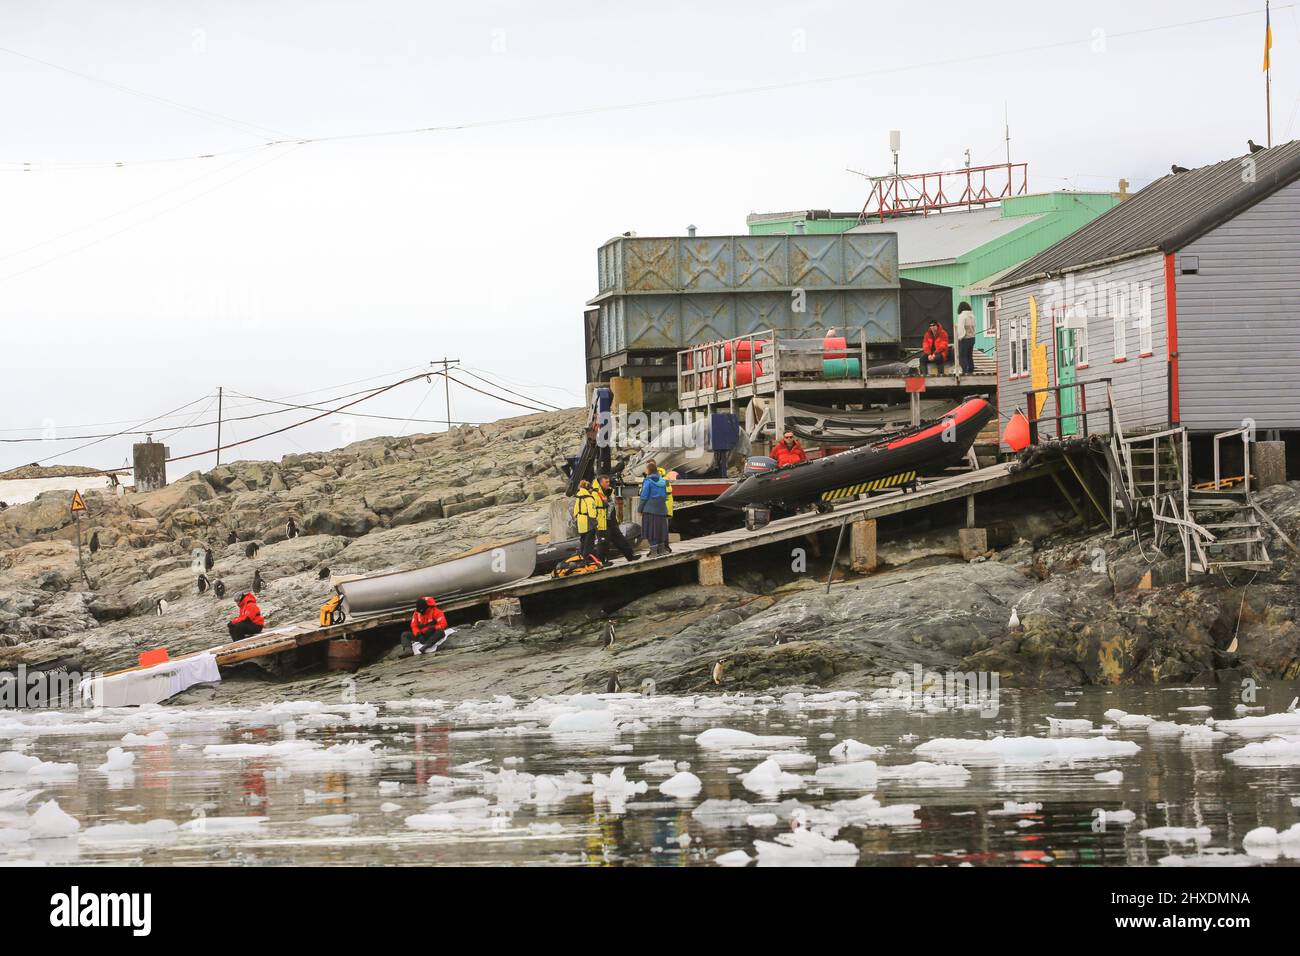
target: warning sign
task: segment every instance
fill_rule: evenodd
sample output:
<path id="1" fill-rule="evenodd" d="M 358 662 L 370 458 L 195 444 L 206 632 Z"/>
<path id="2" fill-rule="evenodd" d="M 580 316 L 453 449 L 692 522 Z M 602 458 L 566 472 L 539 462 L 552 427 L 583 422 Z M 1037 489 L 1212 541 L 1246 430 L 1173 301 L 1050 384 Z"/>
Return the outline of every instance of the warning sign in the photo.
<path id="1" fill-rule="evenodd" d="M 74 495 L 71 504 L 70 509 L 73 514 L 87 511 L 84 500 L 79 491 L 74 491 Z"/>

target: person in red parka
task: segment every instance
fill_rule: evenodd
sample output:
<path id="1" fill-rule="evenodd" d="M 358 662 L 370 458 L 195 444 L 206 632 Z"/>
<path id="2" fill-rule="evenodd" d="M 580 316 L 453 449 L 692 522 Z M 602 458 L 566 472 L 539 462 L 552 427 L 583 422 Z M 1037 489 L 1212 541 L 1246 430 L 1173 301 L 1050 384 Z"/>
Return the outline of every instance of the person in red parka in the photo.
<path id="1" fill-rule="evenodd" d="M 240 596 L 237 602 L 239 614 L 228 622 L 228 630 L 232 640 L 238 640 L 258 634 L 262 631 L 265 622 L 253 592 L 246 592 Z"/>
<path id="2" fill-rule="evenodd" d="M 937 375 L 943 376 L 944 372 L 944 365 L 948 358 L 949 339 L 947 333 L 937 321 L 931 321 L 924 336 L 922 344 L 922 353 L 920 361 L 920 371 L 923 376 L 929 374 L 928 363 L 933 362 L 937 364 Z"/>
<path id="3" fill-rule="evenodd" d="M 803 462 L 808 460 L 805 451 L 792 433 L 787 431 L 780 442 L 775 445 L 772 452 L 772 456 L 775 460 L 778 467 L 782 467 Z"/>
<path id="4" fill-rule="evenodd" d="M 410 634 L 402 634 L 402 644 L 403 650 L 399 656 L 405 657 L 437 649 L 445 639 L 448 623 L 443 611 L 437 607 L 435 599 L 431 597 L 421 597 L 417 602 L 410 624 Z"/>

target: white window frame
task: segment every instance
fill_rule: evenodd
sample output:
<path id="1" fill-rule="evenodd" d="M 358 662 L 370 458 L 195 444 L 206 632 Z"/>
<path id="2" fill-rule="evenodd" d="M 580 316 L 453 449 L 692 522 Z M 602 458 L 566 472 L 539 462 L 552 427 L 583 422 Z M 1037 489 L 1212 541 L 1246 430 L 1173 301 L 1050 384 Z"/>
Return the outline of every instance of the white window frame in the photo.
<path id="1" fill-rule="evenodd" d="M 1121 287 L 1116 287 L 1110 291 L 1109 300 L 1111 316 L 1113 347 L 1113 362 L 1123 362 L 1127 360 L 1127 350 L 1126 327 L 1128 319 L 1128 296 L 1126 290 Z"/>
<path id="2" fill-rule="evenodd" d="M 1139 345 L 1139 357 L 1149 357 L 1153 355 L 1152 314 L 1152 291 L 1149 284 L 1144 284 L 1141 288 L 1139 294 L 1138 317 Z"/>
<path id="3" fill-rule="evenodd" d="M 1019 367 L 1018 318 L 1013 316 L 1007 319 L 1008 330 L 1005 340 L 1008 346 L 1009 362 L 1009 379 L 1015 379 L 1020 376 Z"/>

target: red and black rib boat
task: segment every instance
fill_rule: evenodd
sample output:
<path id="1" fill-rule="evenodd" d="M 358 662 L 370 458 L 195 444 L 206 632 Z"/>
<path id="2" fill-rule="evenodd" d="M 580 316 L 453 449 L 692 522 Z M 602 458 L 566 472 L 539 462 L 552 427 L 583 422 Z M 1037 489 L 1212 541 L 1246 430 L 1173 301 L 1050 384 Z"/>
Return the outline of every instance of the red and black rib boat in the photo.
<path id="1" fill-rule="evenodd" d="M 750 475 L 719 496 L 713 503 L 730 508 L 779 505 L 789 508 L 812 502 L 827 506 L 862 493 L 912 485 L 920 474 L 963 460 L 981 430 L 996 412 L 984 398 L 970 398 L 936 421 L 924 424 L 887 440 L 818 459 Z"/>

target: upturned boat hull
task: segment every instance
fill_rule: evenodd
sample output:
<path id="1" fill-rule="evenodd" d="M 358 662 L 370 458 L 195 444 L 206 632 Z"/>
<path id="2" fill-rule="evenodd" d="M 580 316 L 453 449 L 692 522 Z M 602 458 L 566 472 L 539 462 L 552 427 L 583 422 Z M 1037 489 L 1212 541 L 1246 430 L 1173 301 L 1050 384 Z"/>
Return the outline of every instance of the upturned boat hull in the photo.
<path id="1" fill-rule="evenodd" d="M 456 558 L 426 567 L 356 579 L 338 584 L 336 588 L 343 597 L 347 614 L 351 617 L 391 611 L 414 605 L 419 596 L 431 596 L 438 599 L 500 587 L 531 576 L 536 565 L 537 549 L 535 538 L 526 538 L 484 547 Z"/>
<path id="2" fill-rule="evenodd" d="M 730 508 L 779 505 L 791 507 L 814 502 L 824 505 L 855 498 L 858 494 L 911 485 L 921 473 L 941 468 L 964 458 L 980 432 L 996 412 L 984 398 L 969 399 L 936 422 L 914 429 L 883 442 L 846 451 L 823 458 L 752 475 L 733 486 L 716 499 L 715 504 Z"/>

